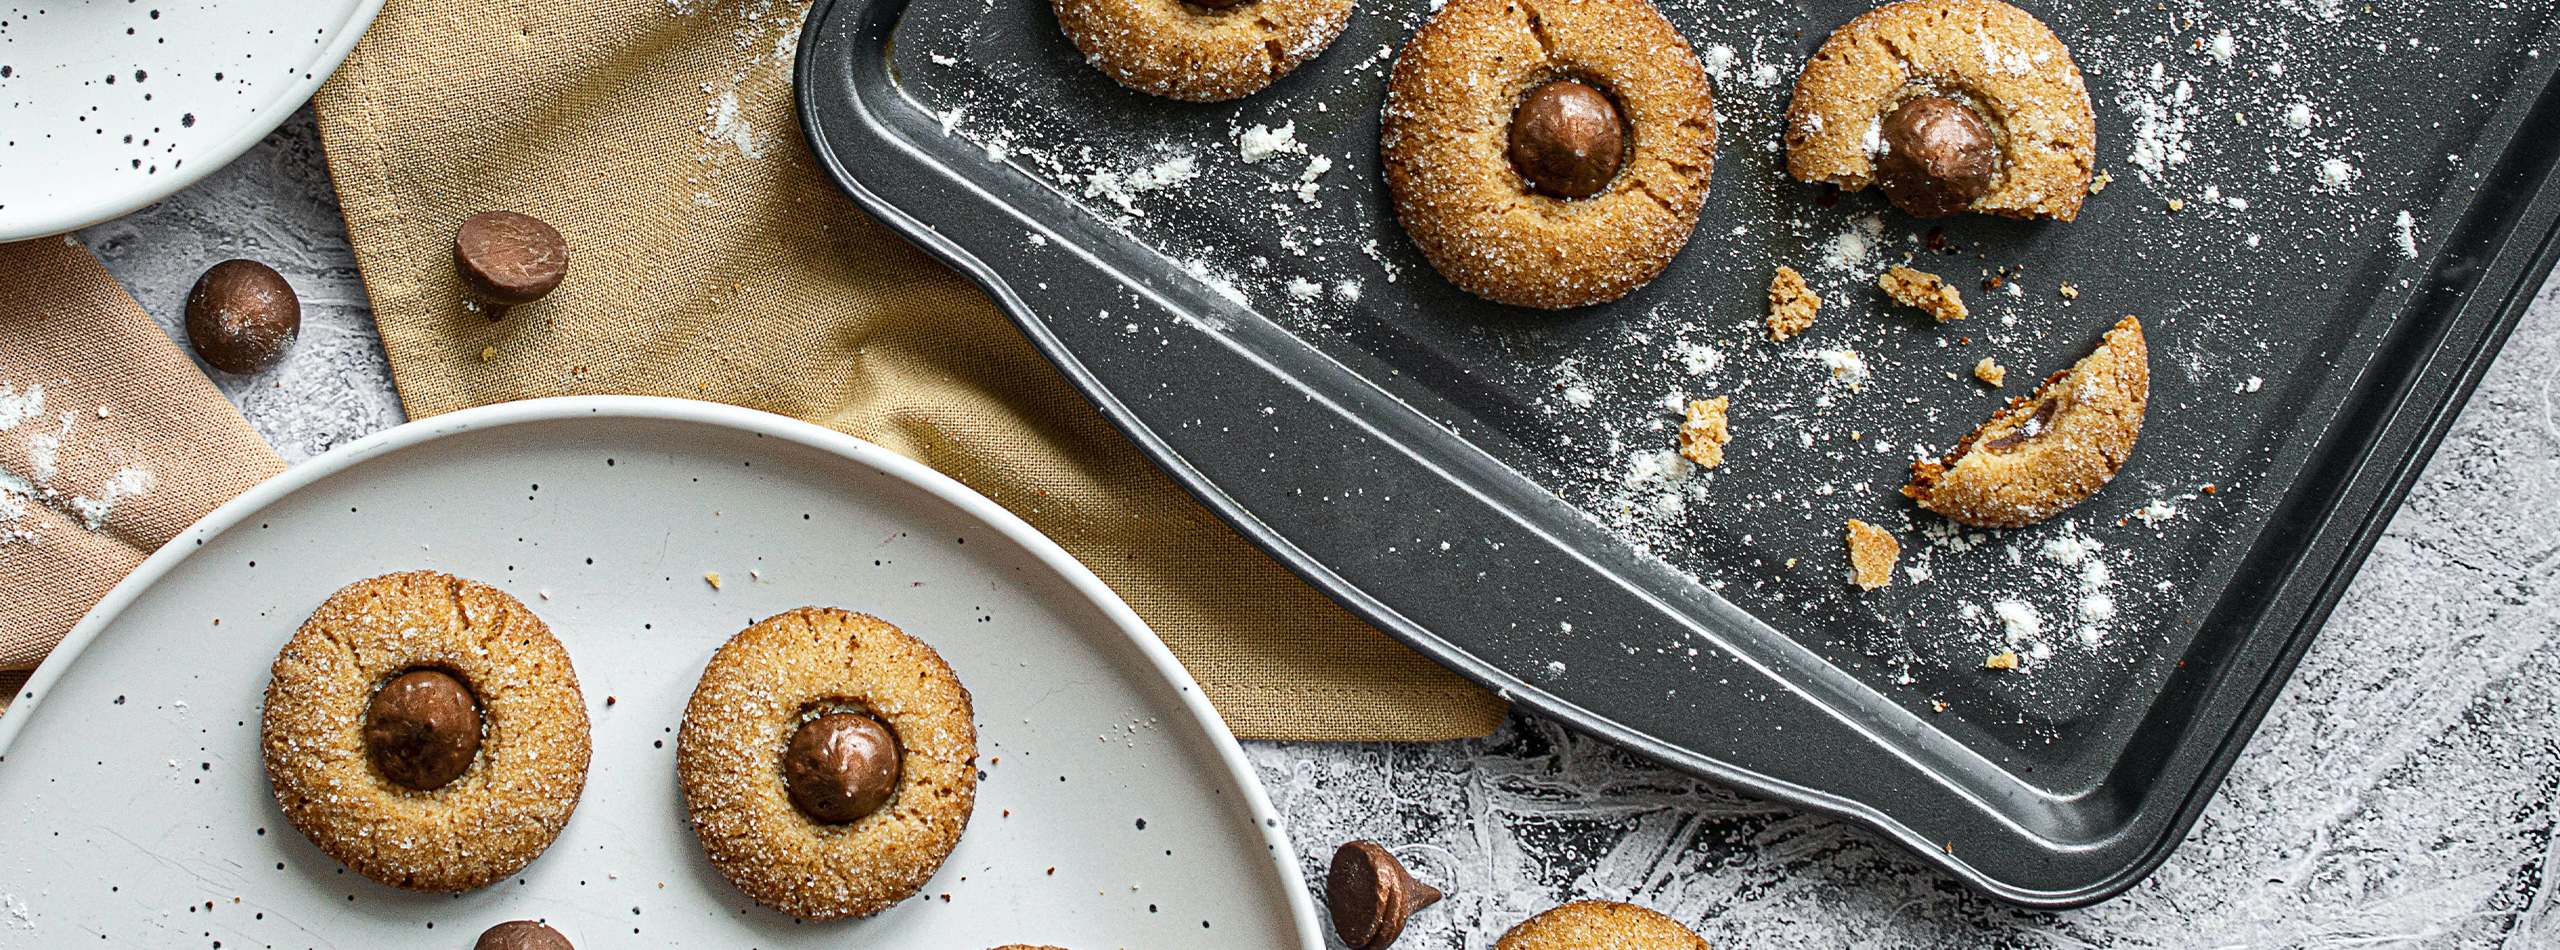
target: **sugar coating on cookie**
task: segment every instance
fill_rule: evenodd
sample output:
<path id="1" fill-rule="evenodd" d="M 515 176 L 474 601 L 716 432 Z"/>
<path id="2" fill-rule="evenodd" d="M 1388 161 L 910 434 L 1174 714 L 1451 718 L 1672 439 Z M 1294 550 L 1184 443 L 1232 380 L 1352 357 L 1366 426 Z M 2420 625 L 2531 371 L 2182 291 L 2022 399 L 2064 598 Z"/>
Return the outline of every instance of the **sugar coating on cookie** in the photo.
<path id="1" fill-rule="evenodd" d="M 589 723 L 569 655 L 543 622 L 511 596 L 487 585 L 432 571 L 385 575 L 346 586 L 322 603 L 281 650 L 273 666 L 262 723 L 263 758 L 279 805 L 290 823 L 322 850 L 369 879 L 411 890 L 451 893 L 485 886 L 519 871 L 549 846 L 577 806 L 589 759 Z M 480 748 L 462 775 L 432 790 L 413 790 L 391 781 L 376 766 L 363 739 L 368 707 L 379 687 L 406 670 L 443 670 L 468 685 L 481 712 Z"/>
<path id="2" fill-rule="evenodd" d="M 1353 0 L 1248 0 L 1220 9 L 1174 0 L 1052 0 L 1060 27 L 1093 65 L 1128 89 L 1190 101 L 1220 101 L 1246 95 L 1266 87 L 1324 50 L 1342 31 L 1354 6 Z"/>
<path id="3" fill-rule="evenodd" d="M 1390 80 L 1381 137 L 1384 170 L 1399 220 L 1424 256 L 1454 285 L 1494 302 L 1550 309 L 1596 304 L 1621 297 L 1658 275 L 1687 242 L 1706 195 L 1715 150 L 1715 122 L 1710 81 L 1683 36 L 1646 0 L 1452 0 L 1419 29 L 1397 58 Z M 1606 187 L 1587 198 L 1559 198 L 1537 192 L 1514 165 L 1508 150 L 1514 113 L 1532 91 L 1554 80 L 1574 80 L 1608 95 L 1632 132 L 1626 157 Z"/>
<path id="4" fill-rule="evenodd" d="M 1928 312 L 1937 322 L 1966 319 L 1970 314 L 1959 291 L 1950 283 L 1936 275 L 1896 264 L 1878 278 L 1879 288 L 1898 303 Z"/>
<path id="5" fill-rule="evenodd" d="M 2139 321 L 2130 315 L 2117 323 L 2091 355 L 2050 377 L 2028 396 L 2015 398 L 1938 460 L 1917 461 L 1903 493 L 1923 507 L 1962 523 L 1982 527 L 2017 527 L 2045 520 L 2090 497 L 2109 482 L 2130 456 L 2145 417 L 2149 379 L 2146 344 Z"/>
<path id="6" fill-rule="evenodd" d="M 807 607 L 766 618 L 736 635 L 714 654 L 689 702 L 679 737 L 677 765 L 693 827 L 714 866 L 755 901 L 793 916 L 822 919 L 873 915 L 921 890 L 956 844 L 974 807 L 976 738 L 969 695 L 934 649 L 879 618 L 834 608 Z M 782 753 L 804 721 L 835 711 L 857 711 L 878 719 L 895 735 L 901 752 L 898 789 L 885 807 L 847 824 L 823 824 L 802 813 L 792 802 L 781 768 Z"/>
<path id="7" fill-rule="evenodd" d="M 1547 910 L 1514 926 L 1497 941 L 1493 950 L 1711 950 L 1705 940 L 1674 919 L 1653 910 L 1629 904 L 1603 901 L 1578 901 Z"/>
<path id="8" fill-rule="evenodd" d="M 2000 0 L 1902 0 L 1870 11 L 1836 30 L 1807 63 L 1796 84 L 1786 118 L 1788 172 L 1800 180 L 1859 190 L 1875 184 L 1884 118 L 1912 99 L 1939 95 L 1969 105 L 1989 128 L 2001 158 L 1990 191 L 1972 202 L 1971 210 L 2010 217 L 2073 220 L 2090 189 L 2096 127 L 2086 85 L 2066 46 L 2037 18 Z"/>
<path id="9" fill-rule="evenodd" d="M 1769 313 L 1765 321 L 1771 341 L 1783 341 L 1806 330 L 1814 323 L 1822 303 L 1820 296 L 1811 290 L 1800 273 L 1791 267 L 1781 265 L 1776 267 L 1767 295 Z"/>

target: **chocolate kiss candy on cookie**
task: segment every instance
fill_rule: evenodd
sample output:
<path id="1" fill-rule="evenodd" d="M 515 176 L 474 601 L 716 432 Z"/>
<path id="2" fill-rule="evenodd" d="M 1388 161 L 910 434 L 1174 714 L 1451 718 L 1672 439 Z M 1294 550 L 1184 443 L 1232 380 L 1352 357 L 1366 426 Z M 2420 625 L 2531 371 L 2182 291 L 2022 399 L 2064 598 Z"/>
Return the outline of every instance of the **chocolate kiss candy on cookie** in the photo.
<path id="1" fill-rule="evenodd" d="M 475 296 L 499 308 L 531 303 L 547 295 L 563 281 L 568 263 L 568 250 L 564 239 L 557 230 L 539 219 L 514 211 L 493 211 L 472 215 L 455 232 L 454 260 L 462 280 Z"/>
<path id="2" fill-rule="evenodd" d="M 1947 217 L 1963 212 L 1977 199 L 1991 192 L 2000 154 L 1989 127 L 1971 107 L 1953 99 L 1925 95 L 1906 102 L 1881 121 L 1881 143 L 1885 151 L 1876 162 L 1878 185 L 1894 205 L 1918 217 Z"/>
<path id="3" fill-rule="evenodd" d="M 573 945 L 557 931 L 541 923 L 530 920 L 515 920 L 497 924 L 483 933 L 474 944 L 474 950 L 574 950 Z"/>
<path id="4" fill-rule="evenodd" d="M 1625 123 L 1615 103 L 1598 90 L 1574 80 L 1555 80 L 1533 89 L 1514 113 L 1508 139 L 1508 156 L 1522 176 L 1536 191 L 1558 198 L 1584 198 L 1604 191 L 1623 164 L 1626 144 Z"/>
<path id="5" fill-rule="evenodd" d="M 369 707 L 362 734 L 371 760 L 384 776 L 407 789 L 426 791 L 446 786 L 466 771 L 481 747 L 481 715 L 471 691 L 457 678 L 441 670 L 417 669 L 398 675 L 377 691 Z"/>
<path id="6" fill-rule="evenodd" d="M 280 363 L 297 338 L 301 319 L 298 297 L 287 281 L 270 267 L 252 260 L 236 259 L 218 263 L 204 273 L 189 292 L 185 307 L 185 321 L 191 344 L 208 363 L 225 372 L 244 375 L 261 372 Z"/>
<path id="7" fill-rule="evenodd" d="M 1355 840 L 1340 847 L 1333 858 L 1327 881 L 1327 901 L 1334 927 L 1346 944 L 1358 950 L 1379 950 L 1396 941 L 1411 914 L 1443 898 L 1442 891 L 1413 879 L 1403 866 L 1379 844 Z"/>
<path id="8" fill-rule="evenodd" d="M 855 821 L 884 807 L 897 790 L 901 775 L 900 748 L 894 735 L 876 719 L 854 712 L 832 712 L 807 721 L 798 728 L 780 762 L 792 802 L 806 815 L 820 823 L 839 824 Z"/>

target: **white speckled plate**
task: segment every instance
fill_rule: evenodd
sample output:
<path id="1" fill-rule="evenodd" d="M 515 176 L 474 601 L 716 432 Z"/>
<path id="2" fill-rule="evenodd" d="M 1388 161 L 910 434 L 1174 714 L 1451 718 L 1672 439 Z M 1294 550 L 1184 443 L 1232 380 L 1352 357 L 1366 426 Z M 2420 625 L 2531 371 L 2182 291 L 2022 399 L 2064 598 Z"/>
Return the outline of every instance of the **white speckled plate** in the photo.
<path id="1" fill-rule="evenodd" d="M 0 243 L 63 232 L 127 213 L 166 196 L 231 161 L 286 119 L 340 63 L 378 10 L 383 0 L 0 0 Z"/>
<path id="2" fill-rule="evenodd" d="M 547 918 L 584 948 L 816 946 L 975 950 L 1021 941 L 1083 950 L 1323 947 L 1294 856 L 1240 750 L 1183 670 L 1126 606 L 1063 550 L 987 499 L 913 461 L 867 443 L 783 417 L 704 402 L 636 397 L 578 397 L 503 404 L 401 425 L 295 468 L 212 513 L 117 586 L 47 661 L 0 723 L 0 946 L 459 947 L 501 919 Z M 346 871 L 291 829 L 275 805 L 259 752 L 260 699 L 274 654 L 311 609 L 342 584 L 412 567 L 446 571 L 506 588 L 546 620 L 572 653 L 594 725 L 592 770 L 579 808 L 558 842 L 514 879 L 460 896 L 402 893 Z M 872 611 L 938 648 L 974 695 L 985 781 L 967 834 L 922 895 L 867 921 L 806 924 L 752 905 L 708 864 L 687 826 L 673 764 L 681 711 L 711 651 L 753 619 L 812 602 Z"/>

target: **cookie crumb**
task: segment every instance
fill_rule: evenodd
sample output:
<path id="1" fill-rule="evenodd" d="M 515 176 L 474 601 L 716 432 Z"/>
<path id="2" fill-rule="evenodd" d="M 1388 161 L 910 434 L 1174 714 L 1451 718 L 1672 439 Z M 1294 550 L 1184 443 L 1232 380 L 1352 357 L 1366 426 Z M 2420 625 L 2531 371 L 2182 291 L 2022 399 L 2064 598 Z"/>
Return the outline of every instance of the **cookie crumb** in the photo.
<path id="1" fill-rule="evenodd" d="M 1683 422 L 1679 429 L 1679 452 L 1684 456 L 1704 468 L 1716 468 L 1724 459 L 1723 447 L 1731 441 L 1727 420 L 1728 396 L 1719 396 L 1709 400 L 1694 400 L 1688 404 Z"/>
<path id="2" fill-rule="evenodd" d="M 2172 198 L 2166 202 L 2166 207 L 2168 211 L 2175 212 L 2183 210 L 2184 203 L 2182 199 Z"/>
<path id="3" fill-rule="evenodd" d="M 2076 286 L 2066 282 L 2060 286 L 2059 291 L 2061 296 L 2067 299 L 2077 299 L 2079 292 Z"/>
<path id="4" fill-rule="evenodd" d="M 1982 668 L 1988 670 L 2014 670 L 2018 668 L 2020 659 L 2018 654 L 2013 650 L 2005 649 L 1988 657 L 1982 662 Z"/>
<path id="5" fill-rule="evenodd" d="M 1854 519 L 1846 521 L 1846 541 L 1854 581 L 1862 590 L 1872 590 L 1889 586 L 1892 580 L 1892 569 L 1900 553 L 1899 542 L 1885 529 Z"/>
<path id="6" fill-rule="evenodd" d="M 1878 286 L 1898 303 L 1920 309 L 1930 314 L 1939 322 L 1964 319 L 1970 315 L 1956 288 L 1938 276 L 1903 266 L 1894 266 L 1878 278 Z"/>
<path id="7" fill-rule="evenodd" d="M 1930 703 L 1934 712 L 1942 713 L 1946 711 L 1950 708 L 1950 704 L 1942 700 L 1931 699 Z"/>
<path id="8" fill-rule="evenodd" d="M 2095 195 L 2103 191 L 2113 180 L 2111 173 L 2102 169 L 2092 177 L 2088 190 L 2091 195 Z"/>
<path id="9" fill-rule="evenodd" d="M 707 572 L 703 575 L 706 582 L 715 590 L 721 589 L 722 585 L 722 580 L 720 576 L 717 572 Z"/>
<path id="10" fill-rule="evenodd" d="M 2003 387 L 2005 379 L 2006 369 L 1990 357 L 1984 357 L 1974 366 L 1973 375 L 1979 380 L 1995 388 Z"/>
<path id="11" fill-rule="evenodd" d="M 494 346 L 485 347 L 479 354 L 480 361 L 484 362 L 491 361 L 495 355 L 495 350 Z"/>
<path id="12" fill-rule="evenodd" d="M 1801 274 L 1793 268 L 1781 265 L 1776 268 L 1768 293 L 1769 315 L 1766 320 L 1770 337 L 1774 341 L 1783 341 L 1807 329 L 1814 321 L 1821 304 L 1821 297 L 1809 290 Z"/>

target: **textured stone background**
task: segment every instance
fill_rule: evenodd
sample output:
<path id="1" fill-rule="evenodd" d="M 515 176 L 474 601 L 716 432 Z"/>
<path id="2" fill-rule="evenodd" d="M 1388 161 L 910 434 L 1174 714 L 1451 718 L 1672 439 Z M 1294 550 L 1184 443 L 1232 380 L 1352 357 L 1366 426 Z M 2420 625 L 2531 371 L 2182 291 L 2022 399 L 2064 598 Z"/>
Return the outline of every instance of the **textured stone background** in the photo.
<path id="1" fill-rule="evenodd" d="M 1487 948 L 1516 921 L 1565 899 L 1636 900 L 1688 921 L 1720 947 L 2560 947 L 2560 809 L 2560 643 L 2560 281 L 2541 295 L 2204 818 L 2165 868 L 2126 896 L 2090 910 L 2025 914 L 1975 896 L 1856 829 L 1699 783 L 1525 714 L 1486 740 L 1425 745 L 1247 743 L 1311 873 L 1343 839 L 1382 840 L 1453 898 L 1417 916 L 1400 948 Z M 302 293 L 304 337 L 286 365 L 254 378 L 212 375 L 289 462 L 403 421 L 307 110 L 238 162 L 170 200 L 82 235 L 157 320 L 175 332 L 184 293 L 205 266 L 236 255 L 271 263 Z"/>

